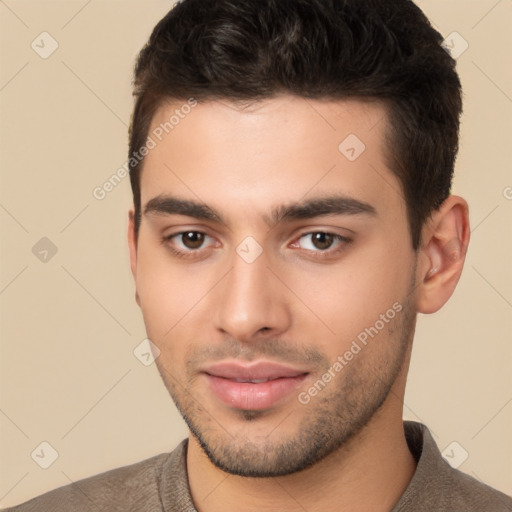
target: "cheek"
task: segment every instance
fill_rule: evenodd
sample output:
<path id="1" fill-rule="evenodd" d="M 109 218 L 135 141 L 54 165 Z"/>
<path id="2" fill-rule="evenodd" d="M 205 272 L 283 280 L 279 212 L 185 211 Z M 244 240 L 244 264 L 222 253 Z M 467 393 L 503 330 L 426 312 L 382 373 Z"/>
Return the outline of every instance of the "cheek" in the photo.
<path id="1" fill-rule="evenodd" d="M 288 273 L 290 287 L 305 306 L 296 310 L 298 323 L 323 345 L 326 352 L 339 351 L 363 330 L 374 325 L 381 315 L 392 309 L 394 304 L 403 302 L 409 292 L 413 261 L 412 251 L 408 251 L 402 239 L 394 244 L 383 240 L 378 243 L 374 241 L 365 248 L 360 247 L 337 264 L 297 269 Z M 402 245 L 404 250 L 395 250 L 398 243 Z"/>
<path id="2" fill-rule="evenodd" d="M 200 292 L 197 287 L 193 276 L 183 271 L 184 267 L 171 262 L 170 256 L 166 252 L 164 248 L 146 244 L 142 240 L 139 244 L 136 283 L 141 308 L 149 337 L 159 341 L 178 326 L 187 313 L 198 300 Z"/>
<path id="3" fill-rule="evenodd" d="M 193 328 L 201 323 L 196 321 L 197 308 L 204 291 L 197 289 L 194 276 L 191 272 L 182 271 L 185 267 L 170 263 L 169 257 L 158 256 L 160 249 L 152 250 L 140 251 L 138 263 L 137 280 L 137 288 L 147 336 L 160 349 L 160 357 L 156 360 L 162 376 L 171 389 L 174 385 L 174 379 L 185 383 L 184 367 L 182 363 L 186 357 L 186 349 L 199 338 Z"/>

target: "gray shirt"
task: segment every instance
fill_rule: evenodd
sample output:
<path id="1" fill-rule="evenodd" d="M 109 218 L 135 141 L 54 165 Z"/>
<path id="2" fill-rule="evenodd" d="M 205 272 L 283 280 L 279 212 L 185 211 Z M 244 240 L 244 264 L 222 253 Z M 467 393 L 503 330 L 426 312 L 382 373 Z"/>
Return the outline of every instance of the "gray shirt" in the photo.
<path id="1" fill-rule="evenodd" d="M 124 512 L 128 511 L 147 512 L 196 512 L 190 493 L 187 476 L 186 463 L 187 440 L 183 440 L 172 452 L 158 455 L 137 463 L 108 471 L 50 491 L 23 504 L 3 510 L 13 512 Z M 404 427 L 409 447 L 417 462 L 417 468 L 405 492 L 391 512 L 512 512 L 512 499 L 504 494 L 451 467 L 442 457 L 428 429 L 420 423 L 405 421 Z"/>

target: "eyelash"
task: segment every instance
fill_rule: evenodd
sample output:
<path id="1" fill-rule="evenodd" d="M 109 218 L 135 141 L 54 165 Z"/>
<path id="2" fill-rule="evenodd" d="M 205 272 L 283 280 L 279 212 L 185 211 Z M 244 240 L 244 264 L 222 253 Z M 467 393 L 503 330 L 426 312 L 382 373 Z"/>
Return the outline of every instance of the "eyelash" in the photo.
<path id="1" fill-rule="evenodd" d="M 325 231 L 311 231 L 303 233 L 296 239 L 296 243 L 306 236 L 316 234 L 321 234 L 332 235 L 338 244 L 332 249 L 314 251 L 306 249 L 303 250 L 316 255 L 314 257 L 320 260 L 329 258 L 333 255 L 343 251 L 346 246 L 352 242 L 352 239 L 338 234 Z M 170 243 L 172 239 L 183 235 L 187 233 L 198 233 L 210 238 L 206 233 L 199 231 L 187 230 L 162 237 L 162 244 L 176 257 L 183 259 L 195 259 L 204 249 L 200 249 L 184 251 L 175 248 Z"/>
<path id="2" fill-rule="evenodd" d="M 320 234 L 329 235 L 333 237 L 333 247 L 329 248 L 325 250 L 321 250 L 301 249 L 312 255 L 319 260 L 323 259 L 327 259 L 342 252 L 346 247 L 346 246 L 352 242 L 352 239 L 338 234 L 325 231 L 309 231 L 301 234 L 296 240 L 293 245 L 298 244 L 303 237 L 310 236 L 316 234 Z"/>
<path id="3" fill-rule="evenodd" d="M 198 254 L 203 251 L 203 249 L 191 250 L 186 251 L 177 249 L 171 245 L 171 239 L 179 237 L 187 233 L 191 233 L 202 234 L 210 238 L 207 234 L 200 231 L 189 230 L 183 231 L 162 237 L 162 241 L 163 245 L 176 257 L 183 259 L 193 259 L 197 258 Z"/>

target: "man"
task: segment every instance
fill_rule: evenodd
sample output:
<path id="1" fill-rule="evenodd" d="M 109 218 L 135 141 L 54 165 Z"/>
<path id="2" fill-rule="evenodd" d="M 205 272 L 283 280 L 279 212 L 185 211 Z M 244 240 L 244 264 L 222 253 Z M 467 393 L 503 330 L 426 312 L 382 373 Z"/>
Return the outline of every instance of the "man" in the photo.
<path id="1" fill-rule="evenodd" d="M 130 259 L 139 303 L 161 377 L 190 429 L 191 436 L 171 452 L 58 489 L 10 510 L 265 511 L 511 511 L 511 499 L 450 467 L 441 456 L 426 426 L 402 420 L 402 407 L 417 313 L 435 313 L 449 300 L 460 277 L 469 240 L 468 208 L 464 199 L 449 194 L 457 148 L 462 93 L 452 58 L 440 46 L 442 39 L 412 2 L 405 0 L 183 0 L 157 26 L 137 62 L 135 73 L 135 106 L 130 134 L 130 162 L 134 204 L 129 226 Z"/>

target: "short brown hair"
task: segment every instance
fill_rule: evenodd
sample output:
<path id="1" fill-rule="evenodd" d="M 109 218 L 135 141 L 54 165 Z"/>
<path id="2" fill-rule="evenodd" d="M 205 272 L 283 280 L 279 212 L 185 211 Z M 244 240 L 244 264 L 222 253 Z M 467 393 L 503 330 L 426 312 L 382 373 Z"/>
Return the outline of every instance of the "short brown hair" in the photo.
<path id="1" fill-rule="evenodd" d="M 408 0 L 182 0 L 157 24 L 136 62 L 134 82 L 135 105 L 130 128 L 130 156 L 144 146 L 154 114 L 165 100 L 195 98 L 198 102 L 219 99 L 238 101 L 262 100 L 285 92 L 307 98 L 340 100 L 349 98 L 376 99 L 385 103 L 388 111 L 387 155 L 390 168 L 400 181 L 407 207 L 413 249 L 418 250 L 422 226 L 430 214 L 440 206 L 450 193 L 459 135 L 459 120 L 462 108 L 461 87 L 454 61 L 441 45 L 442 38 L 415 4 Z M 134 200 L 136 233 L 139 229 L 141 209 L 140 176 L 144 161 L 131 158 L 130 176 Z"/>

